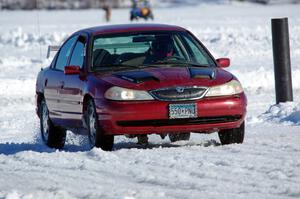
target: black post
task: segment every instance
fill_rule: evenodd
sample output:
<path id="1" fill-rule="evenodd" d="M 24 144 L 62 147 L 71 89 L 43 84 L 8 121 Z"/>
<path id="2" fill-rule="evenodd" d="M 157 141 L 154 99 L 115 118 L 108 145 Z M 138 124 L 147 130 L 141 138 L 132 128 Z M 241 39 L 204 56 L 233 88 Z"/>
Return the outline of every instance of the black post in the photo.
<path id="1" fill-rule="evenodd" d="M 291 74 L 290 48 L 289 43 L 289 35 L 288 22 L 288 18 L 279 18 L 277 19 L 272 19 L 272 29 L 273 51 L 274 69 L 275 79 L 276 101 L 277 104 L 281 102 L 293 101 L 292 79 Z"/>

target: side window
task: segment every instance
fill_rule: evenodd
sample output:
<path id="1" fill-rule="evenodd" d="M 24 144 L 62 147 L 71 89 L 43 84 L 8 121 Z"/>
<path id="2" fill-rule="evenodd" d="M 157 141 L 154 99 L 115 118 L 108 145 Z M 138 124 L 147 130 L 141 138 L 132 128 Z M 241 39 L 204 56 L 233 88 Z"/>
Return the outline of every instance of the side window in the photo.
<path id="1" fill-rule="evenodd" d="M 84 55 L 85 45 L 83 41 L 80 41 L 84 39 L 79 39 L 76 43 L 76 44 L 73 51 L 70 62 L 70 65 L 79 66 L 80 66 L 81 69 L 83 67 L 84 59 Z"/>
<path id="2" fill-rule="evenodd" d="M 61 48 L 58 55 L 55 67 L 55 69 L 63 71 L 65 66 L 67 65 L 68 59 L 70 55 L 72 48 L 73 45 L 76 40 L 77 37 L 75 36 L 68 40 Z"/>

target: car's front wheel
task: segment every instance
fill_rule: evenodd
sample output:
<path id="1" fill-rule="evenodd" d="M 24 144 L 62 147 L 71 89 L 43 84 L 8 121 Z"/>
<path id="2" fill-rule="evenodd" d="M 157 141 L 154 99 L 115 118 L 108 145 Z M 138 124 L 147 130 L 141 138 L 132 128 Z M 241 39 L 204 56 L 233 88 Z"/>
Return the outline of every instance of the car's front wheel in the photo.
<path id="1" fill-rule="evenodd" d="M 52 148 L 60 149 L 64 147 L 65 142 L 66 138 L 66 130 L 62 128 L 54 126 L 49 116 L 49 111 L 45 100 L 43 99 L 40 104 L 40 121 L 41 137 L 45 144 Z"/>
<path id="2" fill-rule="evenodd" d="M 103 150 L 107 151 L 111 151 L 113 147 L 114 140 L 114 136 L 110 135 L 105 135 L 103 130 L 99 124 L 98 123 L 98 115 L 97 115 L 95 106 L 93 100 L 89 100 L 87 104 L 86 114 L 86 118 L 88 130 L 89 142 L 91 147 L 97 147 L 102 149 Z"/>
<path id="3" fill-rule="evenodd" d="M 171 133 L 173 134 L 168 134 L 169 138 L 171 142 L 182 141 L 188 141 L 190 138 L 190 133 L 179 133 L 175 134 Z"/>
<path id="4" fill-rule="evenodd" d="M 219 131 L 218 133 L 220 140 L 221 144 L 225 145 L 228 144 L 239 143 L 243 143 L 245 131 L 245 122 L 243 122 L 239 128 L 229 129 Z"/>

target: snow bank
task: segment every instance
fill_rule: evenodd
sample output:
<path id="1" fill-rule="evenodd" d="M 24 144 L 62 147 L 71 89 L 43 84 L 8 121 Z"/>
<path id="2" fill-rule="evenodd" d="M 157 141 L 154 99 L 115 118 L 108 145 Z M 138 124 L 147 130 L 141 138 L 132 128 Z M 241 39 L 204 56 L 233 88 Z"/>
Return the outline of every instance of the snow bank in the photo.
<path id="1" fill-rule="evenodd" d="M 264 121 L 270 121 L 278 123 L 288 124 L 292 124 L 299 125 L 300 123 L 300 103 L 292 102 L 288 102 L 286 103 L 282 103 L 274 105 L 273 105 L 263 114 L 259 117 Z"/>
<path id="2" fill-rule="evenodd" d="M 33 45 L 50 45 L 60 44 L 62 40 L 64 40 L 67 36 L 67 34 L 63 32 L 58 32 L 46 33 L 42 35 L 38 35 L 37 32 L 25 32 L 21 27 L 17 27 L 17 28 L 12 29 L 0 34 L 0 45 L 11 45 L 17 47 L 21 47 L 23 48 L 30 47 Z"/>
<path id="3" fill-rule="evenodd" d="M 275 84 L 274 73 L 273 69 L 267 69 L 263 67 L 260 67 L 255 70 L 235 70 L 229 69 L 231 73 L 235 75 L 239 80 L 242 84 L 243 88 L 250 92 L 265 91 L 274 91 L 275 89 Z M 299 90 L 300 88 L 300 69 L 293 69 L 292 72 L 293 89 L 295 90 Z"/>

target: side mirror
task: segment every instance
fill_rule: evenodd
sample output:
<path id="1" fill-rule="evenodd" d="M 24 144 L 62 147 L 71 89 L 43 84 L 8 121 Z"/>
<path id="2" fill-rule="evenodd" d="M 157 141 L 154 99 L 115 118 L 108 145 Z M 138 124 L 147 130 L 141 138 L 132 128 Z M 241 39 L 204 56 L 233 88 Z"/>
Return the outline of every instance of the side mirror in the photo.
<path id="1" fill-rule="evenodd" d="M 216 60 L 218 64 L 221 68 L 225 68 L 230 66 L 230 59 L 228 58 L 220 58 Z"/>
<path id="2" fill-rule="evenodd" d="M 79 66 L 65 66 L 64 70 L 64 74 L 69 75 L 77 75 L 78 73 L 78 76 L 81 72 L 81 71 Z"/>

